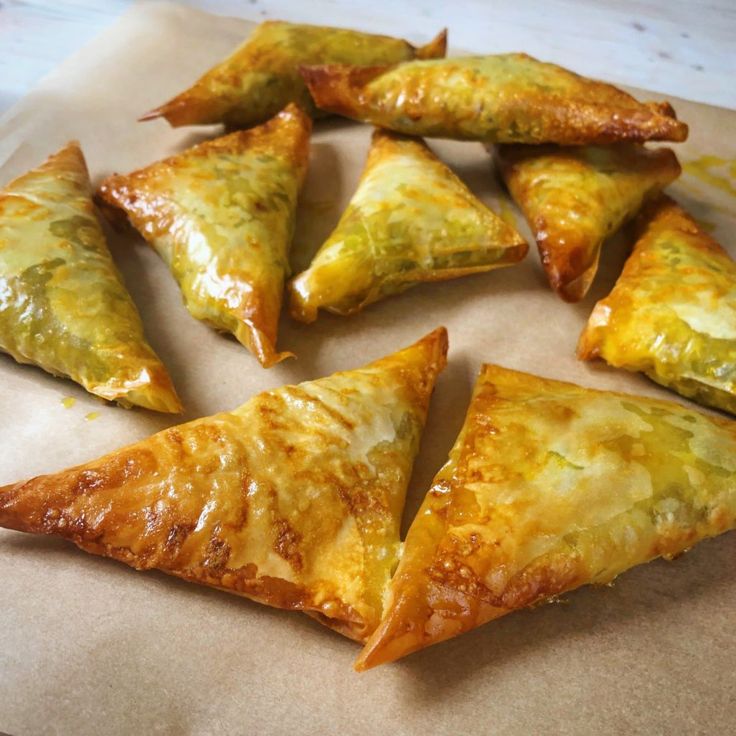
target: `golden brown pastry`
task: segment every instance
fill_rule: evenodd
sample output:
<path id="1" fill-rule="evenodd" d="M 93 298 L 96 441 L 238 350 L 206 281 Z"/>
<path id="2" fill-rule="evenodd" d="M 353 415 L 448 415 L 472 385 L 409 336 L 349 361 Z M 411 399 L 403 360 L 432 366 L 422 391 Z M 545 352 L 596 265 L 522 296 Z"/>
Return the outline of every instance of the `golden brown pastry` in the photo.
<path id="1" fill-rule="evenodd" d="M 643 372 L 653 380 L 703 404 L 736 413 L 736 264 L 714 239 L 700 229 L 696 222 L 670 198 L 664 196 L 650 206 L 640 219 L 640 237 L 613 291 L 595 307 L 577 345 L 580 359 L 602 358 L 612 366 Z"/>
<path id="2" fill-rule="evenodd" d="M 395 566 L 404 497 L 434 384 L 446 361 L 447 335 L 442 327 L 410 347 L 355 370 L 258 394 L 236 410 L 176 426 L 85 465 L 0 488 L 0 525 L 10 529 L 64 537 L 89 552 L 114 558 L 138 569 L 155 568 L 190 581 L 217 587 L 280 608 L 305 611 L 349 637 L 363 640 L 378 624 L 386 585 Z"/>
<path id="3" fill-rule="evenodd" d="M 446 46 L 446 31 L 442 31 L 435 39 L 425 46 L 418 48 L 401 39 L 344 29 L 291 23 L 273 20 L 260 24 L 246 41 L 227 58 L 204 74 L 195 84 L 166 103 L 143 116 L 141 121 L 163 117 L 173 126 L 219 123 L 234 127 L 249 127 L 266 121 L 292 101 L 314 116 L 316 109 L 298 70 L 300 64 L 336 63 L 354 65 L 391 64 L 416 58 L 444 57 Z"/>
<path id="4" fill-rule="evenodd" d="M 676 119 L 669 103 L 640 103 L 631 96 L 611 85 L 582 77 L 556 65 L 541 62 L 525 54 L 510 54 L 413 61 L 401 64 L 359 68 L 338 64 L 302 67 L 302 73 L 316 105 L 321 109 L 410 135 L 503 143 L 555 143 L 568 145 L 601 144 L 624 141 L 668 140 L 681 141 L 687 137 L 687 126 Z"/>
<path id="5" fill-rule="evenodd" d="M 276 342 L 284 279 L 288 274 L 288 254 L 293 233 L 297 197 L 306 172 L 311 124 L 310 117 L 292 104 L 264 125 L 211 140 L 127 175 L 112 175 L 101 185 L 100 196 L 107 204 L 123 209 L 132 224 L 165 260 L 181 288 L 189 313 L 217 329 L 232 333 L 266 368 L 292 354 L 276 352 Z"/>
<path id="6" fill-rule="evenodd" d="M 466 420 L 446 465 L 439 471 L 409 531 L 397 572 L 391 582 L 383 619 L 356 662 L 359 670 L 385 663 L 468 630 L 520 608 L 545 602 L 586 583 L 606 584 L 631 567 L 658 557 L 673 558 L 705 538 L 736 527 L 736 422 L 701 414 L 678 404 L 622 394 L 592 390 L 486 364 L 479 376 Z"/>
<path id="7" fill-rule="evenodd" d="M 537 242 L 542 262 L 551 286 L 565 301 L 576 302 L 585 296 L 595 276 L 603 241 L 637 213 L 645 201 L 653 197 L 679 176 L 681 169 L 673 150 L 664 148 L 649 150 L 638 144 L 619 144 L 611 146 L 572 147 L 508 145 L 497 147 L 497 155 L 502 175 L 511 194 L 525 216 Z"/>
<path id="8" fill-rule="evenodd" d="M 182 408 L 167 371 L 145 338 L 141 319 L 112 260 L 92 202 L 89 174 L 78 142 L 71 142 L 37 168 L 12 181 L 0 194 L 0 348 L 21 363 L 33 363 L 53 374 L 71 378 L 91 393 L 126 406 L 136 405 L 163 412 L 179 412 Z"/>
<path id="9" fill-rule="evenodd" d="M 527 254 L 528 246 L 518 233 L 483 204 L 421 141 L 378 130 L 374 133 L 368 158 L 357 190 L 335 229 L 315 256 L 308 269 L 296 277 L 290 284 L 292 316 L 304 322 L 314 321 L 320 308 L 344 315 L 353 314 L 372 302 L 403 291 L 418 283 L 445 280 L 517 263 Z"/>

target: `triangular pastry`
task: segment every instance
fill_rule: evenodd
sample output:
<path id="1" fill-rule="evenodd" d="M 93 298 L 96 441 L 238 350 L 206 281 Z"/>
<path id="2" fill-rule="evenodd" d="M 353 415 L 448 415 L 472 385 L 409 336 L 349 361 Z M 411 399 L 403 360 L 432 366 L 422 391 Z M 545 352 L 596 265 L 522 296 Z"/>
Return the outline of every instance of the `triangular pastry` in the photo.
<path id="1" fill-rule="evenodd" d="M 663 197 L 641 214 L 640 236 L 613 291 L 595 306 L 577 347 L 580 359 L 602 358 L 612 366 L 642 372 L 657 382 L 701 403 L 736 414 L 736 264 L 716 241 L 701 229 L 695 221 L 671 199 Z"/>
<path id="2" fill-rule="evenodd" d="M 398 569 L 390 584 L 383 620 L 368 642 L 356 665 L 359 670 L 373 667 L 457 635 L 518 609 L 545 602 L 584 584 L 606 584 L 631 567 L 658 557 L 673 558 L 702 540 L 736 526 L 736 423 L 669 402 L 589 389 L 486 364 L 480 373 L 464 425 L 445 466 L 439 471 L 407 535 Z"/>
<path id="3" fill-rule="evenodd" d="M 195 84 L 166 103 L 143 116 L 141 121 L 163 117 L 173 126 L 220 123 L 233 127 L 249 127 L 266 121 L 292 101 L 313 115 L 316 110 L 299 71 L 299 65 L 334 63 L 354 65 L 392 64 L 417 58 L 432 58 L 445 56 L 446 32 L 442 32 L 426 46 L 416 48 L 405 40 L 346 29 L 291 23 L 273 20 L 260 24 L 245 42 L 227 58 L 205 73 Z"/>
<path id="4" fill-rule="evenodd" d="M 362 641 L 375 627 L 380 617 L 385 588 L 395 566 L 404 498 L 435 380 L 446 362 L 447 336 L 442 327 L 408 348 L 358 369 L 259 394 L 237 409 L 177 426 L 89 463 L 62 472 L 0 488 L 0 527 L 64 537 L 90 553 L 112 557 L 138 569 L 155 568 L 182 578 L 240 594 L 272 606 L 308 612 L 345 635 Z"/>
<path id="5" fill-rule="evenodd" d="M 510 145 L 497 147 L 497 155 L 502 175 L 511 194 L 525 216 L 537 242 L 543 266 L 552 287 L 565 301 L 576 302 L 585 296 L 595 276 L 603 241 L 637 213 L 645 201 L 656 195 L 679 176 L 681 169 L 674 152 L 665 148 L 650 150 L 636 144 L 620 144 L 612 146 L 563 147 Z"/>
<path id="6" fill-rule="evenodd" d="M 288 273 L 288 253 L 292 239 L 298 193 L 306 172 L 312 120 L 293 104 L 264 125 L 211 140 L 127 175 L 113 175 L 103 182 L 99 194 L 105 203 L 122 209 L 132 224 L 165 260 L 179 284 L 189 313 L 219 330 L 231 332 L 266 368 L 291 354 L 276 352 L 276 339 L 284 280 Z"/>
<path id="7" fill-rule="evenodd" d="M 630 95 L 609 84 L 585 78 L 553 64 L 541 62 L 524 53 L 412 61 L 397 65 L 358 68 L 345 65 L 302 66 L 302 73 L 316 105 L 321 109 L 410 135 L 503 143 L 554 143 L 570 145 L 624 141 L 668 140 L 681 141 L 687 137 L 687 126 L 678 121 L 668 103 L 639 103 Z"/>
<path id="8" fill-rule="evenodd" d="M 527 254 L 528 246 L 517 232 L 489 209 L 437 158 L 421 140 L 407 138 L 385 131 L 376 131 L 359 185 L 339 223 L 314 258 L 308 269 L 296 277 L 290 284 L 292 316 L 308 323 L 316 319 L 319 307 L 343 315 L 354 313 L 368 304 L 422 282 L 445 280 L 517 263 Z"/>
<path id="9" fill-rule="evenodd" d="M 41 165 L 11 182 L 0 193 L 0 348 L 21 363 L 32 363 L 53 374 L 71 378 L 91 393 L 126 406 L 136 405 L 163 412 L 181 412 L 181 406 L 167 371 L 145 339 L 141 319 L 110 254 L 91 197 L 91 186 L 85 161 L 78 142 L 71 142 Z"/>

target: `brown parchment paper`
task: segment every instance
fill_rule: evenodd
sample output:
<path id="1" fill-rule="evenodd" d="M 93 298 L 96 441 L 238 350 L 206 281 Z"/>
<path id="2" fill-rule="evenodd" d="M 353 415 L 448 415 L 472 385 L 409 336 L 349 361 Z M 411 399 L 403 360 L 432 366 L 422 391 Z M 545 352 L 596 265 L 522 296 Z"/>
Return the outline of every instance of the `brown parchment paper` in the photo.
<path id="1" fill-rule="evenodd" d="M 240 598 L 91 556 L 62 541 L 0 531 L 0 730 L 12 734 L 498 734 L 732 734 L 736 717 L 736 624 L 735 534 L 706 542 L 673 563 L 656 562 L 624 574 L 612 588 L 579 590 L 560 603 L 516 614 L 394 664 L 358 676 L 350 669 L 358 648 L 303 615 L 272 610 Z M 299 358 L 264 371 L 242 346 L 190 318 L 167 268 L 137 236 L 110 233 L 111 248 L 144 319 L 150 340 L 170 369 L 187 409 L 181 421 L 236 406 L 260 390 L 352 367 L 406 345 L 441 323 L 450 330 L 450 363 L 436 390 L 405 513 L 405 529 L 461 425 L 475 375 L 483 360 L 597 387 L 680 400 L 641 377 L 575 361 L 575 343 L 594 302 L 609 292 L 624 260 L 625 237 L 609 242 L 596 283 L 584 303 L 567 306 L 549 291 L 534 247 L 522 265 L 444 284 L 426 285 L 378 304 L 353 318 L 323 316 L 310 327 L 282 319 L 279 348 L 293 350 Z M 211 135 L 216 129 L 171 129 L 162 121 L 138 124 L 135 117 L 178 92 L 241 40 L 253 24 L 165 4 L 142 3 L 59 68 L 0 121 L 0 184 L 36 165 L 72 137 L 81 140 L 95 182 L 112 171 L 129 171 Z M 102 404 L 75 385 L 0 355 L 0 485 L 85 461 L 180 420 Z M 353 191 L 367 151 L 370 127 L 336 120 L 317 123 L 293 251 L 293 269 L 300 270 L 336 222 Z M 707 154 L 736 159 L 736 113 L 674 99 L 679 116 L 691 124 L 690 140 L 676 149 L 684 163 Z M 498 187 L 490 156 L 477 144 L 431 141 L 431 146 L 484 201 L 520 221 Z M 671 191 L 734 252 L 735 199 L 688 173 Z M 66 396 L 77 400 L 70 409 L 61 404 Z"/>

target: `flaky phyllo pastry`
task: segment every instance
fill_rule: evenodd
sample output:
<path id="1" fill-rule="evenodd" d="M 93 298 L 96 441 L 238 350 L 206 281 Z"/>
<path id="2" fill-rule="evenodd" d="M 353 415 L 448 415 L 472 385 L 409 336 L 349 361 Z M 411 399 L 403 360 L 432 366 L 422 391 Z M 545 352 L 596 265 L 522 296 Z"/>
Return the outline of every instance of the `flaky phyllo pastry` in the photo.
<path id="1" fill-rule="evenodd" d="M 573 145 L 627 141 L 665 140 L 682 141 L 687 137 L 687 126 L 677 120 L 668 103 L 640 103 L 631 96 L 611 85 L 585 78 L 553 64 L 540 62 L 524 53 L 413 61 L 397 65 L 358 68 L 345 65 L 325 65 L 301 68 L 316 106 L 328 111 L 411 135 L 504 143 L 553 143 Z"/>
<path id="2" fill-rule="evenodd" d="M 538 244 L 542 263 L 552 288 L 566 301 L 577 302 L 585 296 L 596 273 L 603 241 L 639 211 L 644 201 L 654 196 L 680 175 L 681 170 L 674 152 L 665 148 L 649 150 L 637 144 L 576 147 L 506 145 L 497 147 L 497 157 L 502 175 L 512 196 L 524 214 Z"/>
<path id="3" fill-rule="evenodd" d="M 308 269 L 290 282 L 291 314 L 299 320 L 310 322 L 316 319 L 319 307 L 344 315 L 356 312 L 368 304 L 422 282 L 445 280 L 517 263 L 527 254 L 528 246 L 517 232 L 489 209 L 437 158 L 421 140 L 407 138 L 384 131 L 376 131 L 358 188 L 335 229 L 316 255 Z"/>
<path id="4" fill-rule="evenodd" d="M 177 426 L 85 465 L 0 488 L 0 525 L 14 530 L 62 536 L 88 552 L 112 557 L 141 570 L 155 568 L 182 578 L 240 594 L 275 607 L 305 611 L 349 637 L 363 640 L 379 622 L 385 588 L 396 563 L 400 520 L 406 490 L 435 381 L 446 362 L 447 332 L 440 328 L 412 346 L 359 369 L 259 394 L 237 409 Z"/>
<path id="5" fill-rule="evenodd" d="M 392 580 L 382 622 L 368 642 L 356 665 L 361 670 L 389 661 L 461 633 L 520 608 L 551 600 L 581 585 L 607 583 L 631 567 L 658 557 L 673 558 L 704 538 L 720 534 L 736 525 L 736 423 L 704 415 L 674 403 L 594 390 L 487 365 L 479 376 L 466 420 L 446 465 L 439 471 L 409 531 L 400 564 Z"/>
<path id="6" fill-rule="evenodd" d="M 736 413 L 736 264 L 716 241 L 700 229 L 696 222 L 671 199 L 663 197 L 641 214 L 640 237 L 613 291 L 597 304 L 579 341 L 578 354 L 581 359 L 602 358 L 612 366 L 643 372 L 657 382 L 701 403 Z"/>
<path id="7" fill-rule="evenodd" d="M 444 31 L 426 46 L 418 48 L 401 39 L 350 30 L 277 21 L 266 21 L 257 27 L 249 38 L 227 58 L 204 74 L 195 84 L 160 107 L 144 115 L 141 120 L 163 117 L 173 126 L 220 123 L 235 127 L 249 127 L 266 121 L 292 101 L 313 115 L 317 111 L 298 71 L 301 64 L 388 65 L 417 58 L 432 58 L 445 56 L 446 35 Z"/>
<path id="8" fill-rule="evenodd" d="M 291 354 L 276 352 L 276 339 L 284 280 L 288 273 L 288 254 L 293 233 L 297 197 L 306 172 L 311 124 L 310 117 L 292 104 L 266 124 L 211 140 L 130 174 L 110 176 L 101 186 L 100 197 L 108 204 L 122 209 L 133 225 L 164 259 L 178 282 L 190 314 L 218 329 L 232 333 L 266 368 Z"/>
<path id="9" fill-rule="evenodd" d="M 126 406 L 136 405 L 163 412 L 178 412 L 182 409 L 167 371 L 145 339 L 141 319 L 112 260 L 92 202 L 89 177 L 82 153 L 77 142 L 71 142 L 39 167 L 12 181 L 0 194 L 0 348 L 21 363 L 33 363 L 53 374 L 71 378 L 91 393 Z"/>

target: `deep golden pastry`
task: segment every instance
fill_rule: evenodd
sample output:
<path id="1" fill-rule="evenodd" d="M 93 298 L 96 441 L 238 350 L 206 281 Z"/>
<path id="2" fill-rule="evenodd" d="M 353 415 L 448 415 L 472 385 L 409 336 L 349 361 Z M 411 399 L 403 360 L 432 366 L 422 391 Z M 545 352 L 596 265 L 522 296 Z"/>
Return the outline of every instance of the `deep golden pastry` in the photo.
<path id="1" fill-rule="evenodd" d="M 502 175 L 511 194 L 525 216 L 537 242 L 543 266 L 553 289 L 566 301 L 577 302 L 585 296 L 595 276 L 603 241 L 637 213 L 645 201 L 653 197 L 679 176 L 681 169 L 673 150 L 664 148 L 649 150 L 638 144 L 620 144 L 606 147 L 595 146 L 575 147 L 509 145 L 497 147 L 497 157 Z"/>
<path id="2" fill-rule="evenodd" d="M 145 339 L 141 319 L 112 260 L 92 202 L 89 174 L 78 142 L 71 142 L 41 165 L 11 182 L 0 194 L 0 348 L 21 363 L 33 363 L 53 374 L 71 378 L 91 393 L 126 406 L 136 405 L 163 412 L 179 412 L 182 408 L 167 371 Z"/>
<path id="3" fill-rule="evenodd" d="M 219 123 L 234 127 L 249 127 L 266 121 L 292 101 L 314 116 L 317 111 L 298 69 L 301 64 L 316 64 L 333 63 L 357 65 L 392 64 L 416 58 L 444 57 L 446 46 L 446 30 L 425 46 L 417 48 L 401 39 L 344 29 L 275 21 L 261 23 L 246 41 L 227 58 L 204 74 L 195 84 L 166 103 L 143 116 L 141 121 L 163 117 L 173 126 Z"/>
<path id="4" fill-rule="evenodd" d="M 343 315 L 353 314 L 372 302 L 403 291 L 418 283 L 451 279 L 516 263 L 526 256 L 528 246 L 518 233 L 477 199 L 461 180 L 430 151 L 423 141 L 379 130 L 374 133 L 367 161 L 357 190 L 335 229 L 315 256 L 308 269 L 296 277 L 290 284 L 292 316 L 308 323 L 316 319 L 319 307 Z"/>
<path id="5" fill-rule="evenodd" d="M 386 586 L 396 564 L 401 510 L 435 380 L 446 363 L 447 335 L 442 327 L 410 347 L 355 370 L 258 394 L 236 410 L 176 426 L 90 463 L 55 474 L 0 488 L 0 526 L 27 532 L 59 535 L 91 553 L 112 557 L 138 569 L 155 568 L 190 581 L 217 587 L 275 607 L 306 611 L 347 636 L 363 641 L 379 621 Z"/>
<path id="6" fill-rule="evenodd" d="M 383 620 L 368 642 L 355 667 L 360 670 L 384 663 L 457 635 L 518 609 L 548 601 L 583 584 L 606 584 L 631 567 L 658 557 L 673 558 L 705 538 L 736 527 L 736 422 L 701 414 L 679 404 L 588 389 L 486 364 L 479 376 L 466 420 L 446 465 L 439 471 L 409 531 L 397 572 L 391 581 Z"/>
<path id="7" fill-rule="evenodd" d="M 311 118 L 292 104 L 266 124 L 211 140 L 130 174 L 110 176 L 100 187 L 100 198 L 109 205 L 123 209 L 133 225 L 167 263 L 180 286 L 189 313 L 217 329 L 231 332 L 266 368 L 292 354 L 275 352 L 284 280 L 289 271 L 288 254 L 293 233 L 298 193 L 307 169 Z"/>
<path id="8" fill-rule="evenodd" d="M 716 241 L 700 229 L 696 222 L 672 200 L 663 196 L 643 213 L 639 222 L 641 234 L 613 291 L 595 306 L 578 344 L 578 357 L 585 360 L 600 357 L 613 366 L 643 372 L 653 380 L 703 404 L 736 413 L 736 264 Z"/>
<path id="9" fill-rule="evenodd" d="M 687 137 L 687 126 L 677 120 L 669 103 L 639 103 L 633 97 L 611 85 L 582 77 L 556 65 L 541 62 L 525 54 L 510 54 L 413 61 L 393 66 L 355 67 L 338 64 L 302 67 L 302 74 L 317 106 L 324 110 L 411 135 L 503 143 L 555 143 L 568 145 L 599 144 L 627 141 L 663 140 L 682 141 Z"/>

